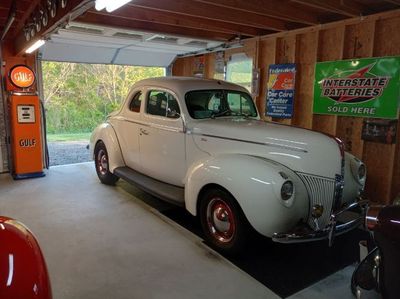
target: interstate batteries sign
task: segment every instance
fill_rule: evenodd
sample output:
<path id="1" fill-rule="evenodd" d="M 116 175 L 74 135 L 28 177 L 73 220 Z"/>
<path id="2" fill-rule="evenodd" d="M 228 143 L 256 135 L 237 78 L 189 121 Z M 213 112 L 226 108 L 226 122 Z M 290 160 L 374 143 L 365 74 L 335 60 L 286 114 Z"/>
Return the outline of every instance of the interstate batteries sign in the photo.
<path id="1" fill-rule="evenodd" d="M 269 66 L 269 75 L 267 95 L 266 115 L 276 118 L 291 118 L 293 114 L 293 110 L 295 89 L 295 82 L 296 64 L 274 64 Z"/>
<path id="2" fill-rule="evenodd" d="M 386 57 L 382 58 L 376 58 L 317 63 L 315 72 L 314 99 L 313 112 L 317 114 L 331 114 L 349 116 L 387 118 L 397 118 L 399 100 L 400 96 L 400 57 Z"/>

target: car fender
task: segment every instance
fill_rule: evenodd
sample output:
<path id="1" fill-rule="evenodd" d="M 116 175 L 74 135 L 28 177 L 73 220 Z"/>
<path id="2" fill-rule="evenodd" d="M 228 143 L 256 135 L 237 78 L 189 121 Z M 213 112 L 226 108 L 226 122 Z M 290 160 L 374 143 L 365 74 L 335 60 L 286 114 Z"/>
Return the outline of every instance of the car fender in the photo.
<path id="1" fill-rule="evenodd" d="M 37 241 L 29 229 L 19 222 L 10 218 L 0 216 L 0 290 L 1 298 L 16 299 L 24 298 L 25 299 L 51 299 L 52 296 L 49 277 L 44 257 Z"/>
<path id="2" fill-rule="evenodd" d="M 240 154 L 223 154 L 204 159 L 189 168 L 186 179 L 185 192 L 185 204 L 188 211 L 193 215 L 197 215 L 198 200 L 200 200 L 202 190 L 211 184 L 218 185 L 227 190 L 237 201 L 250 224 L 261 234 L 270 237 L 276 232 L 287 231 L 293 227 L 302 219 L 307 219 L 309 206 L 308 196 L 304 185 L 294 172 L 282 165 L 263 158 Z M 280 190 L 283 183 L 289 179 L 294 183 L 295 191 L 291 199 L 283 201 L 280 196 Z"/>
<path id="3" fill-rule="evenodd" d="M 102 141 L 105 145 L 107 150 L 109 161 L 109 171 L 113 172 L 115 168 L 125 166 L 125 164 L 119 142 L 116 134 L 114 129 L 111 124 L 106 122 L 98 126 L 93 132 L 90 139 L 90 145 L 91 155 L 94 159 L 94 149 L 98 141 Z"/>

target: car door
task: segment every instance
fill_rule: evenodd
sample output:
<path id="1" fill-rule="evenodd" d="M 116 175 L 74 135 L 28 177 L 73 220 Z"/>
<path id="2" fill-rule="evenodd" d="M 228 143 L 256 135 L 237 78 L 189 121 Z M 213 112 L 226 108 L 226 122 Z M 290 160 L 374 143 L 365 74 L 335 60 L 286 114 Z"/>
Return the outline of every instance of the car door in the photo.
<path id="1" fill-rule="evenodd" d="M 149 88 L 146 97 L 145 113 L 143 115 L 143 124 L 139 128 L 140 158 L 140 163 L 142 167 L 142 172 L 147 175 L 164 182 L 178 186 L 182 186 L 186 172 L 185 141 L 184 126 L 182 118 L 180 114 L 181 110 L 176 96 L 172 91 L 156 88 Z"/>
<path id="2" fill-rule="evenodd" d="M 143 105 L 145 97 L 145 89 L 136 89 L 129 96 L 129 98 L 119 114 L 116 118 L 115 130 L 117 134 L 123 157 L 127 166 L 135 170 L 139 171 L 141 170 L 140 161 L 139 136 L 139 126 L 141 122 L 141 112 L 144 108 Z"/>

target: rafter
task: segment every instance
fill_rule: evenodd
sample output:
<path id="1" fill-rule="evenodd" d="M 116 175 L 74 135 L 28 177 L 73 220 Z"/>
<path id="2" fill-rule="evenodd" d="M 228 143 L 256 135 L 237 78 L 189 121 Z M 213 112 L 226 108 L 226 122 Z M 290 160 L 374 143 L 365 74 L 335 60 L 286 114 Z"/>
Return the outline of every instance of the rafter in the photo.
<path id="1" fill-rule="evenodd" d="M 343 15 L 349 17 L 356 17 L 364 14 L 368 12 L 368 8 L 365 6 L 353 1 L 347 0 L 348 1 L 342 0 L 326 0 L 322 1 L 316 0 L 291 0 L 291 2 L 298 3 L 302 5 L 312 7 L 323 10 L 333 13 Z"/>
<path id="2" fill-rule="evenodd" d="M 216 32 L 246 36 L 251 37 L 263 35 L 270 33 L 270 31 L 259 29 L 252 27 L 217 21 L 212 21 L 200 18 L 161 11 L 150 10 L 140 7 L 125 7 L 118 10 L 112 15 L 133 20 L 150 22 L 167 25 L 178 26 L 184 28 L 199 29 L 208 30 Z M 109 14 L 103 11 L 98 12 L 98 11 L 92 9 L 86 14 L 93 14 L 110 16 Z"/>
<path id="3" fill-rule="evenodd" d="M 127 19 L 116 16 L 111 15 L 103 16 L 89 13 L 83 16 L 76 19 L 77 22 L 103 26 L 109 26 L 129 30 L 146 32 L 166 34 L 184 37 L 190 37 L 200 39 L 214 40 L 223 41 L 227 41 L 235 37 L 235 35 L 231 34 L 222 33 L 199 29 L 180 28 L 176 26 L 165 25 L 148 22 Z"/>
<path id="4" fill-rule="evenodd" d="M 207 4 L 224 8 L 229 8 L 241 11 L 250 13 L 254 13 L 287 21 L 292 22 L 300 23 L 310 25 L 314 25 L 320 23 L 316 15 L 304 8 L 300 15 L 289 3 L 278 0 L 248 0 L 244 1 L 234 0 L 194 0 L 197 2 L 207 3 Z"/>
<path id="5" fill-rule="evenodd" d="M 167 1 L 149 0 L 135 0 L 126 5 L 132 7 L 138 7 L 167 12 L 172 12 L 178 14 L 212 20 L 225 22 L 268 30 L 279 31 L 284 31 L 288 29 L 287 22 L 273 18 L 267 18 L 263 16 L 252 13 L 248 13 L 229 8 L 221 9 L 214 9 L 207 4 L 190 0 L 171 0 Z"/>
<path id="6" fill-rule="evenodd" d="M 384 1 L 392 4 L 399 5 L 400 7 L 400 0 L 384 0 Z"/>

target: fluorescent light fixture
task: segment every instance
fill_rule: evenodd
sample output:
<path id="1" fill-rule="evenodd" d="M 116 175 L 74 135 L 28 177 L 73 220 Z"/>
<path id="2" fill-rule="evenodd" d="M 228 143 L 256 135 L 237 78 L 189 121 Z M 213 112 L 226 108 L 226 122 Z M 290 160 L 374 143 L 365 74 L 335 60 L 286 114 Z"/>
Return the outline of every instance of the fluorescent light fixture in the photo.
<path id="1" fill-rule="evenodd" d="M 104 9 L 106 6 L 108 1 L 106 0 L 96 0 L 95 7 L 95 9 L 99 11 Z"/>
<path id="2" fill-rule="evenodd" d="M 37 40 L 33 45 L 28 48 L 25 52 L 29 54 L 33 52 L 39 48 L 43 45 L 45 44 L 45 40 Z"/>
<path id="3" fill-rule="evenodd" d="M 96 0 L 95 6 L 96 10 L 100 11 L 101 10 L 105 8 L 107 12 L 111 12 L 119 8 L 127 3 L 131 1 L 132 0 Z"/>

